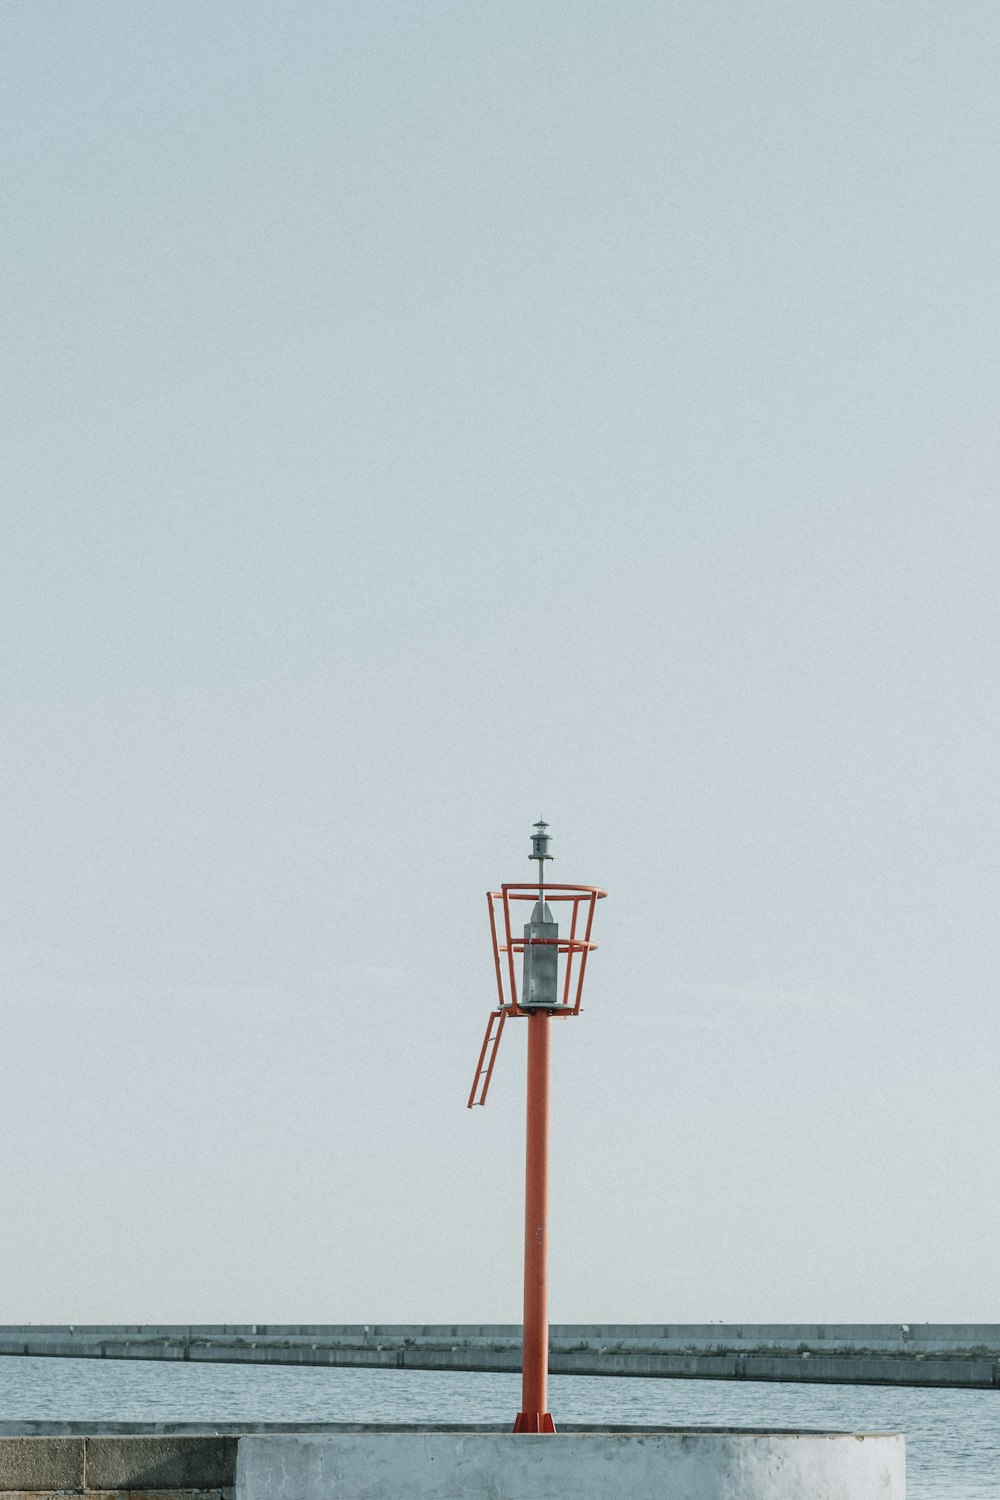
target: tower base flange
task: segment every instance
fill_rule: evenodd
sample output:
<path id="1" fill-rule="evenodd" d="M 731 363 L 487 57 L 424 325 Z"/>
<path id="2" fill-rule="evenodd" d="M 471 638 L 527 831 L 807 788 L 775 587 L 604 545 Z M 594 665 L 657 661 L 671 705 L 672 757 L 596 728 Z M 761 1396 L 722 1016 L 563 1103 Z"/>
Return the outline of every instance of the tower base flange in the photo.
<path id="1" fill-rule="evenodd" d="M 518 1412 L 513 1429 L 513 1433 L 555 1433 L 555 1429 L 553 1419 L 550 1413 Z"/>

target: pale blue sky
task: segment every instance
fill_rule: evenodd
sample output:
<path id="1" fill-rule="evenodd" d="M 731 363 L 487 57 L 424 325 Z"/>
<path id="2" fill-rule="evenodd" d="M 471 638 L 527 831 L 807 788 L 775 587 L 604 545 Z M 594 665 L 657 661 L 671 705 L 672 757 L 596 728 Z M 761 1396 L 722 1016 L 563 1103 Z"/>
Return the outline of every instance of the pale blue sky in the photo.
<path id="1" fill-rule="evenodd" d="M 462 1109 L 491 996 L 485 886 L 527 874 L 527 830 L 541 813 L 554 823 L 558 877 L 608 885 L 588 1013 L 558 1038 L 553 1317 L 566 1320 L 993 1318 L 997 1299 L 997 667 L 1000 14 L 994 4 L 263 4 L 13 3 L 0 17 L 0 199 L 3 216 L 0 670 L 3 1275 L 0 1319 L 518 1319 L 521 1036 L 508 1036 L 487 1110 Z"/>

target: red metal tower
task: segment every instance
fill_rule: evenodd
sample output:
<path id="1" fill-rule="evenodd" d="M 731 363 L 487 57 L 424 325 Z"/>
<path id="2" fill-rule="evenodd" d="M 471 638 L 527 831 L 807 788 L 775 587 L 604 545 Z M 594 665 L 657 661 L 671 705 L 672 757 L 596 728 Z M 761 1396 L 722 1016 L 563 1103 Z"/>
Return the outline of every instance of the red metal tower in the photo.
<path id="1" fill-rule="evenodd" d="M 596 902 L 607 894 L 597 887 L 545 884 L 544 863 L 551 858 L 548 825 L 541 821 L 533 826 L 531 858 L 538 862 L 538 878 L 533 884 L 510 883 L 487 895 L 499 1006 L 490 1015 L 467 1105 L 485 1105 L 504 1025 L 509 1016 L 528 1018 L 525 1189 L 522 1403 L 514 1425 L 514 1432 L 543 1433 L 556 1431 L 547 1406 L 548 1343 L 547 1261 L 550 1020 L 579 1015 L 588 955 L 598 946 L 591 939 Z M 532 908 L 522 936 L 515 936 L 511 915 L 517 902 L 531 902 Z M 564 907 L 562 936 L 549 903 Z M 519 994 L 515 958 L 522 956 L 523 980 Z M 559 981 L 560 956 L 563 960 L 562 985 Z"/>

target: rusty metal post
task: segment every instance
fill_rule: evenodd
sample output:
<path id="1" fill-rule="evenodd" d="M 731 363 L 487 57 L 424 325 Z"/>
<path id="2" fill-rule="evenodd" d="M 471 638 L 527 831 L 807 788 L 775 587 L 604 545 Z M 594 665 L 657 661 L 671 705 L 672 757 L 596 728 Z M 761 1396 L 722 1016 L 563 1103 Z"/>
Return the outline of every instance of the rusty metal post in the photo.
<path id="1" fill-rule="evenodd" d="M 549 1092 L 550 1058 L 550 1016 L 544 1011 L 534 1011 L 528 1018 L 527 1094 L 526 1111 L 522 1408 L 513 1427 L 515 1432 L 538 1433 L 555 1431 L 547 1406 L 548 1340 L 547 1282 Z"/>

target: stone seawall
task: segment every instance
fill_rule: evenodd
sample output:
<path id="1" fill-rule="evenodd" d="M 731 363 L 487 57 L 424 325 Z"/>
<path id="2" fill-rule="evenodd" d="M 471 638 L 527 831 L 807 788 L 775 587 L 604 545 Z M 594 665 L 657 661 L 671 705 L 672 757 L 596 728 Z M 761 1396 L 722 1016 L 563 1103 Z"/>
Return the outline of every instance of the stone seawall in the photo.
<path id="1" fill-rule="evenodd" d="M 239 1439 L 235 1436 L 75 1435 L 71 1436 L 0 1436 L 0 1490 L 5 1500 L 37 1495 L 142 1496 L 152 1500 L 161 1495 L 177 1500 L 233 1500 Z"/>

